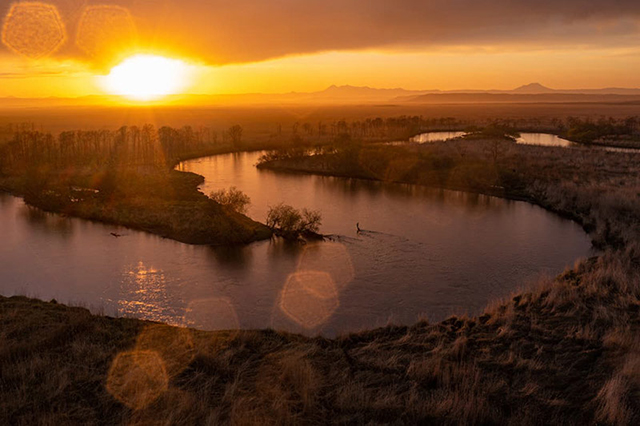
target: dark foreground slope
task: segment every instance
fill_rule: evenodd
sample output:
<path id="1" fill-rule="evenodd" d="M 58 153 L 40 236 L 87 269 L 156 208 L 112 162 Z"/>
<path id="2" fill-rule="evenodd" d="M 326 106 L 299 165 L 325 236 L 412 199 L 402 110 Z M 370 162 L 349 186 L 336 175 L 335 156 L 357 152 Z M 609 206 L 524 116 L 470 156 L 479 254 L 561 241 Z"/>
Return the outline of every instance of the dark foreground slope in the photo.
<path id="1" fill-rule="evenodd" d="M 411 327 L 390 327 L 331 340 L 307 338 L 269 331 L 201 332 L 134 320 L 92 316 L 87 310 L 22 298 L 0 298 L 0 424 L 292 424 L 359 423 L 512 424 L 637 424 L 640 419 L 640 300 L 640 250 L 628 249 L 624 258 L 608 255 L 583 263 L 553 281 L 541 282 L 538 288 L 491 307 L 479 318 L 451 318 L 439 324 L 419 323 Z"/>

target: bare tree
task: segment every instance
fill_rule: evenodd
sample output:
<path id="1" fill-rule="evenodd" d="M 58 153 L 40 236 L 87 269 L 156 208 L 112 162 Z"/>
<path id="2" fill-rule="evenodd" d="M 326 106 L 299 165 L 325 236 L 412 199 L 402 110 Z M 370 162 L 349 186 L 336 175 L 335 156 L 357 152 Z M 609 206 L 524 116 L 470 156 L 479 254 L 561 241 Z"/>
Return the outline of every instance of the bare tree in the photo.
<path id="1" fill-rule="evenodd" d="M 274 207 L 271 207 L 268 212 L 266 224 L 278 234 L 284 237 L 296 237 L 306 233 L 317 233 L 321 225 L 322 219 L 320 212 L 306 209 L 298 210 L 290 206 L 282 203 Z"/>
<path id="2" fill-rule="evenodd" d="M 221 189 L 210 194 L 210 198 L 222 205 L 226 206 L 239 213 L 245 214 L 250 203 L 250 197 L 235 187 L 231 187 L 228 189 Z"/>
<path id="3" fill-rule="evenodd" d="M 240 125 L 234 125 L 228 129 L 227 133 L 231 142 L 233 146 L 237 146 L 241 144 L 242 141 L 243 129 Z"/>

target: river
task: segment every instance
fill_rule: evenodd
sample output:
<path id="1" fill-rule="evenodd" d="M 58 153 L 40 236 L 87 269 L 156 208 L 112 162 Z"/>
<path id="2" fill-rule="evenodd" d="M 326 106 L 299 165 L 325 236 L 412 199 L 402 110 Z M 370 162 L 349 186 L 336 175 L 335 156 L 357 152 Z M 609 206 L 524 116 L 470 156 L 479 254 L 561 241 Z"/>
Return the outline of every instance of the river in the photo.
<path id="1" fill-rule="evenodd" d="M 395 185 L 357 180 L 262 171 L 254 167 L 260 152 L 216 156 L 184 162 L 177 168 L 205 175 L 204 192 L 235 186 L 252 197 L 248 216 L 264 222 L 269 207 L 280 202 L 322 211 L 323 219 L 322 233 L 334 235 L 333 241 L 303 245 L 271 240 L 240 247 L 218 248 L 183 244 L 141 232 L 50 214 L 25 206 L 21 199 L 6 195 L 0 196 L 0 295 L 19 294 L 85 306 L 97 313 L 140 318 L 207 329 L 249 329 L 270 327 L 312 335 L 321 334 L 329 336 L 391 324 L 410 324 L 424 317 L 433 322 L 455 313 L 477 314 L 493 299 L 504 297 L 544 275 L 554 276 L 577 259 L 591 254 L 590 240 L 579 226 L 532 205 L 485 196 L 406 185 Z M 111 231 L 124 235 L 114 239 Z M 357 233 L 356 222 L 364 231 Z"/>

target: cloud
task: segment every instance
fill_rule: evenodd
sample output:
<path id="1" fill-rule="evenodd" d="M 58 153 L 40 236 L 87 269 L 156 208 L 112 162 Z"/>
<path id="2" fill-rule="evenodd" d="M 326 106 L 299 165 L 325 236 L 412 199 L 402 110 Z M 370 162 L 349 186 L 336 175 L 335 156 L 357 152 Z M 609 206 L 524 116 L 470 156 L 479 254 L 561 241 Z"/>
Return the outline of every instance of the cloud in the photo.
<path id="1" fill-rule="evenodd" d="M 636 46 L 640 40 L 640 2 L 634 0 L 368 0 L 104 0 L 99 6 L 115 6 L 129 10 L 136 27 L 135 40 L 127 40 L 142 49 L 159 50 L 190 57 L 212 64 L 258 61 L 283 56 L 335 50 L 382 49 L 431 49 L 449 46 L 512 46 L 553 48 L 560 46 L 594 46 L 603 47 Z M 105 48 L 101 55 L 91 55 L 76 46 L 75 40 L 84 7 L 99 5 L 89 0 L 51 0 L 46 3 L 56 4 L 66 24 L 68 35 L 66 44 L 55 55 L 77 57 L 95 61 L 112 59 L 114 49 Z M 0 0 L 0 13 L 6 13 L 11 2 Z M 122 39 L 113 44 L 124 50 Z"/>

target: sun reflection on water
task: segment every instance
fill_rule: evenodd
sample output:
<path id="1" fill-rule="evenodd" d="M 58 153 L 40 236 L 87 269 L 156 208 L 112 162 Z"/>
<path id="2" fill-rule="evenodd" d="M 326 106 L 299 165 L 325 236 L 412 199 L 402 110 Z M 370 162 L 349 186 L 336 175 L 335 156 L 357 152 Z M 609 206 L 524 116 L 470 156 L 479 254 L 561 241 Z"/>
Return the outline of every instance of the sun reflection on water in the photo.
<path id="1" fill-rule="evenodd" d="M 171 306 L 170 296 L 167 293 L 166 278 L 164 272 L 151 266 L 147 266 L 140 260 L 137 265 L 130 268 L 126 271 L 121 282 L 121 286 L 120 297 L 118 301 L 118 313 L 122 316 L 129 316 L 176 325 L 180 325 L 175 311 L 166 307 Z"/>

